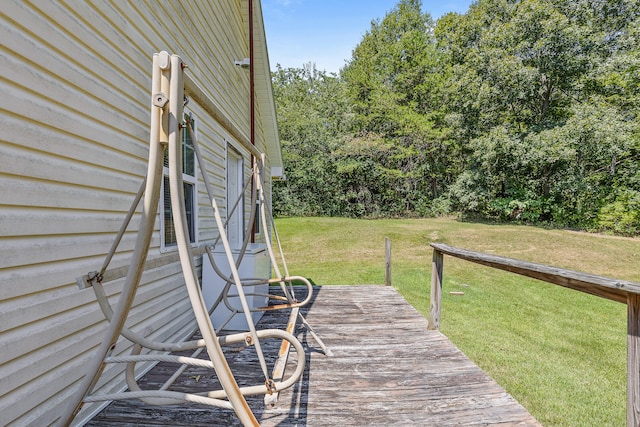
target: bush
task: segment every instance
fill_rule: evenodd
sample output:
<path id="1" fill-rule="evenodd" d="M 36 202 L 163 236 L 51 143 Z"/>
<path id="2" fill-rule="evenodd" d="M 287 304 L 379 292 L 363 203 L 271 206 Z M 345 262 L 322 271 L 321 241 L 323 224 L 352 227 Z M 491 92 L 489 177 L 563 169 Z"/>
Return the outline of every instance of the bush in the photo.
<path id="1" fill-rule="evenodd" d="M 602 230 L 611 231 L 618 234 L 629 235 L 636 235 L 640 233 L 640 192 L 632 190 L 625 190 L 616 196 L 615 200 L 600 209 L 598 217 L 598 224 Z"/>

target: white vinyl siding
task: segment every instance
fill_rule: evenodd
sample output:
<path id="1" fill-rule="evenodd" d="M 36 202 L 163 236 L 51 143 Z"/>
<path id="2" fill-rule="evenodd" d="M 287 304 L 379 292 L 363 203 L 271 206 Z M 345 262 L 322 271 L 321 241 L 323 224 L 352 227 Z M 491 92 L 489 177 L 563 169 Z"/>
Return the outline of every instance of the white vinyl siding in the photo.
<path id="1" fill-rule="evenodd" d="M 75 388 L 107 327 L 92 289 L 79 289 L 76 278 L 100 268 L 145 175 L 149 140 L 150 73 L 153 53 L 163 50 L 180 55 L 189 67 L 187 72 L 213 97 L 220 108 L 245 134 L 249 135 L 249 74 L 233 65 L 234 58 L 248 57 L 246 0 L 198 0 L 67 2 L 4 0 L 0 17 L 0 129 L 8 130 L 0 135 L 0 413 L 3 426 L 42 426 L 51 424 Z M 172 341 L 186 339 L 195 328 L 179 264 L 170 257 L 176 253 L 162 253 L 159 213 L 148 259 L 159 262 L 144 273 L 127 326 L 155 338 Z M 218 202 L 225 199 L 225 141 L 233 138 L 197 104 L 188 105 L 198 119 L 198 136 Z M 216 234 L 215 222 L 201 181 L 196 190 L 197 243 L 204 244 Z M 141 211 L 139 206 L 110 266 L 110 271 L 128 266 Z M 119 367 L 108 367 L 97 387 L 106 392 L 124 388 Z M 104 284 L 113 304 L 118 300 L 123 278 Z M 267 141 L 262 123 L 256 124 L 258 149 L 265 150 Z M 75 422 L 86 420 L 99 406 L 87 404 Z M 122 339 L 115 353 L 128 352 L 129 343 Z"/>

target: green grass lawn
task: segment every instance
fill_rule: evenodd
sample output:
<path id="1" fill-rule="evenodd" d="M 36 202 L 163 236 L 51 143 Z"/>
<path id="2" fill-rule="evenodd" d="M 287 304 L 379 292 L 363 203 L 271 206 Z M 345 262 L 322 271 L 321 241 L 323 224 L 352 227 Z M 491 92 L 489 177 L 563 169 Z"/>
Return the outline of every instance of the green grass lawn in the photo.
<path id="1" fill-rule="evenodd" d="M 443 304 L 441 331 L 520 402 L 545 426 L 620 426 L 626 423 L 626 306 L 589 295 L 445 256 Z M 368 284 L 385 283 L 385 236 L 392 240 L 392 283 L 413 306 L 428 318 L 432 250 L 428 243 L 439 242 L 462 248 L 632 281 L 640 282 L 640 239 L 600 235 L 516 225 L 492 225 L 461 222 L 451 219 L 388 220 L 358 220 L 339 218 L 281 218 L 276 221 L 291 274 L 307 276 L 317 285 Z M 451 295 L 450 291 L 462 291 L 464 295 Z"/>

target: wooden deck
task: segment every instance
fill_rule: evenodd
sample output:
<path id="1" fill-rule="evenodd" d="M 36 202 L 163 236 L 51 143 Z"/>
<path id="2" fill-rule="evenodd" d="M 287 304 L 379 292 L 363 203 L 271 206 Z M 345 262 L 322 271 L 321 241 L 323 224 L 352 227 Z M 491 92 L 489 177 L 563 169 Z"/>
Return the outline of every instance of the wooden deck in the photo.
<path id="1" fill-rule="evenodd" d="M 273 408 L 265 408 L 262 396 L 247 399 L 262 426 L 472 426 L 541 426 L 528 412 L 439 332 L 426 330 L 427 321 L 391 287 L 368 286 L 341 286 L 316 288 L 314 299 L 304 312 L 307 319 L 333 353 L 332 357 L 325 356 L 313 339 L 299 326 L 296 334 L 307 348 L 306 370 L 301 381 L 281 394 L 278 404 Z M 86 425 L 95 427 L 118 426 L 226 426 L 239 424 L 232 411 L 200 406 L 151 406 L 135 401 L 113 403 Z M 256 384 L 262 379 L 253 348 L 237 347 L 227 352 L 230 363 L 241 384 Z M 190 368 L 172 389 L 179 390 L 201 391 L 219 388 L 212 372 L 198 368 Z M 149 373 L 141 384 L 152 386 L 169 376 L 167 366 L 161 363 Z M 260 325 L 263 329 L 268 324 L 283 327 L 287 319 L 287 313 L 271 314 L 264 317 Z M 263 343 L 265 353 L 275 355 L 280 342 L 274 340 Z"/>

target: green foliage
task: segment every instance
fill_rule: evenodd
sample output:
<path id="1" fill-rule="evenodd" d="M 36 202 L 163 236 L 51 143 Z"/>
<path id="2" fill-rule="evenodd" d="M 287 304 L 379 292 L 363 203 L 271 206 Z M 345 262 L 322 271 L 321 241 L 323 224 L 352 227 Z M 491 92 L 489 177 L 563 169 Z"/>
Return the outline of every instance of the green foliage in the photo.
<path id="1" fill-rule="evenodd" d="M 339 75 L 326 75 L 310 65 L 302 69 L 277 70 L 273 77 L 287 180 L 275 184 L 274 210 L 281 215 L 326 215 L 359 217 L 440 215 L 455 212 L 503 221 L 515 221 L 630 234 L 637 233 L 635 195 L 640 189 L 640 4 L 635 0 L 596 1 L 588 0 L 479 0 L 464 14 L 447 14 L 434 23 L 419 0 L 401 0 L 383 19 L 375 19 Z"/>
<path id="2" fill-rule="evenodd" d="M 637 46 L 632 46 L 627 40 L 636 39 L 639 9 L 635 2 L 620 1 L 615 4 L 586 2 L 556 2 L 529 0 L 520 2 L 500 1 L 482 1 L 475 3 L 466 15 L 449 14 L 438 21 L 435 33 L 440 47 L 448 54 L 458 81 L 453 83 L 452 108 L 466 115 L 460 126 L 467 128 L 469 159 L 448 192 L 456 209 L 504 221 L 513 219 L 589 229 L 599 229 L 599 211 L 618 190 L 633 188 L 634 172 L 622 165 L 638 164 L 636 104 L 637 95 L 625 89 L 637 81 Z M 628 205 L 618 205 L 620 209 L 631 209 Z"/>
<path id="3" fill-rule="evenodd" d="M 337 177 L 335 164 L 331 159 L 331 153 L 340 143 L 349 120 L 348 109 L 343 93 L 343 86 L 337 77 L 317 71 L 314 65 L 310 64 L 303 69 L 277 69 L 272 78 L 276 103 L 286 176 L 286 180 L 274 182 L 274 213 L 281 215 L 338 215 L 341 200 L 340 193 L 335 190 L 340 187 Z"/>
<path id="4" fill-rule="evenodd" d="M 452 148 L 449 142 L 451 132 L 444 119 L 442 86 L 446 76 L 442 55 L 436 47 L 433 35 L 433 24 L 429 15 L 421 12 L 421 1 L 400 1 L 382 21 L 374 21 L 369 31 L 354 51 L 352 59 L 342 71 L 341 75 L 347 88 L 347 93 L 354 107 L 354 127 L 351 131 L 359 138 L 373 133 L 392 143 L 395 149 L 391 155 L 386 157 L 382 165 L 392 178 L 397 203 L 380 207 L 389 214 L 414 211 L 422 197 L 434 198 L 441 194 L 448 180 L 446 173 L 449 154 Z"/>
<path id="5" fill-rule="evenodd" d="M 606 205 L 601 208 L 598 216 L 598 225 L 601 229 L 625 235 L 635 235 L 640 234 L 640 192 L 631 190 L 628 190 L 618 195 L 617 195 L 613 202 Z"/>

